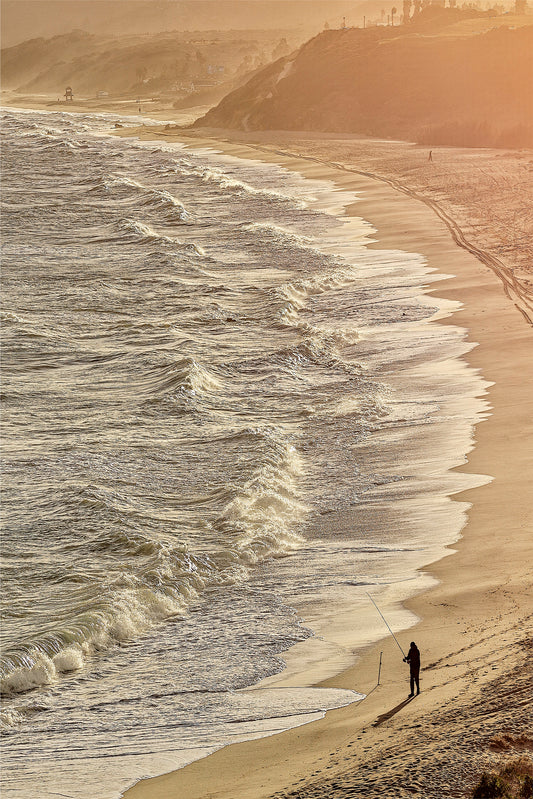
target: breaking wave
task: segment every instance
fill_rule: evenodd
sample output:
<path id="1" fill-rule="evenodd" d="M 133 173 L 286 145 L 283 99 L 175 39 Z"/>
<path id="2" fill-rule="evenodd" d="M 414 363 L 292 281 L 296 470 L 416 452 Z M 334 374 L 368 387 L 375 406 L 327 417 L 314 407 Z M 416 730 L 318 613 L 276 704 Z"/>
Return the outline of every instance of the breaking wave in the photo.
<path id="1" fill-rule="evenodd" d="M 179 250 L 201 256 L 205 255 L 204 250 L 199 246 L 193 243 L 180 241 L 176 238 L 159 233 L 149 225 L 134 219 L 126 218 L 112 227 L 113 233 L 106 236 L 102 236 L 98 235 L 93 238 L 93 242 L 106 242 L 115 241 L 120 244 L 155 245 Z"/>
<path id="2" fill-rule="evenodd" d="M 115 194 L 126 198 L 134 196 L 141 206 L 160 212 L 159 218 L 163 221 L 177 223 L 185 222 L 191 217 L 182 203 L 167 190 L 153 189 L 127 176 L 114 174 L 105 176 L 99 179 L 95 184 L 91 179 L 92 187 L 89 191 L 106 194 Z"/>
<path id="3" fill-rule="evenodd" d="M 305 202 L 296 196 L 270 189 L 255 187 L 245 181 L 235 178 L 222 169 L 214 167 L 195 166 L 190 161 L 182 160 L 176 162 L 177 171 L 183 175 L 196 176 L 200 177 L 203 182 L 213 184 L 226 191 L 251 197 L 255 197 L 274 202 L 290 203 L 292 207 L 301 208 L 305 207 Z"/>
<path id="4" fill-rule="evenodd" d="M 116 644 L 132 641 L 143 632 L 171 616 L 184 613 L 189 605 L 206 587 L 236 584 L 246 579 L 251 568 L 267 558 L 283 556 L 300 545 L 302 539 L 293 529 L 308 511 L 299 498 L 299 477 L 302 471 L 302 461 L 293 444 L 280 428 L 251 428 L 242 430 L 239 436 L 255 442 L 258 454 L 258 464 L 249 478 L 242 486 L 223 491 L 226 501 L 223 510 L 209 525 L 212 537 L 220 543 L 210 554 L 194 554 L 182 543 L 169 539 L 157 539 L 128 528 L 126 521 L 129 514 L 139 515 L 116 493 L 90 487 L 70 493 L 70 502 L 75 501 L 92 514 L 111 513 L 118 515 L 123 523 L 97 535 L 85 545 L 94 553 L 113 552 L 122 556 L 123 570 L 121 576 L 89 583 L 79 574 L 82 587 L 77 599 L 77 611 L 59 626 L 49 626 L 46 632 L 5 651 L 0 666 L 1 692 L 6 695 L 16 694 L 56 682 L 61 675 L 82 669 L 91 656 Z M 63 571 L 61 577 L 71 583 L 77 583 L 76 573 L 65 575 Z M 198 497 L 193 500 L 201 504 L 202 498 Z"/>

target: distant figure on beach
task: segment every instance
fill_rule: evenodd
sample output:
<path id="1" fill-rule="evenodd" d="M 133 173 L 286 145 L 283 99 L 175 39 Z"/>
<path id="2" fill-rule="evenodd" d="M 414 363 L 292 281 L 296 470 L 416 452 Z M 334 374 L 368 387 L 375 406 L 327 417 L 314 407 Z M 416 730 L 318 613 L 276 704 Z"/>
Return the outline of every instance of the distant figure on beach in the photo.
<path id="1" fill-rule="evenodd" d="M 433 161 L 432 153 L 432 149 L 431 151 L 430 149 L 428 159 L 429 161 Z"/>
<path id="2" fill-rule="evenodd" d="M 420 664 L 420 654 L 419 650 L 414 642 L 411 642 L 409 651 L 407 655 L 403 661 L 409 663 L 410 669 L 410 691 L 409 698 L 411 698 L 415 695 L 414 692 L 415 683 L 416 683 L 417 695 L 420 694 L 419 680 Z"/>

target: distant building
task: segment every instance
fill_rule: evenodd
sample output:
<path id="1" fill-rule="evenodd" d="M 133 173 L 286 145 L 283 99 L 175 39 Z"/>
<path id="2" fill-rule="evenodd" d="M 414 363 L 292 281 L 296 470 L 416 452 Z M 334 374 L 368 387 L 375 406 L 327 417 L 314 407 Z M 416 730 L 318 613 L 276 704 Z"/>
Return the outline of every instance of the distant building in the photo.
<path id="1" fill-rule="evenodd" d="M 68 86 L 65 91 L 65 98 L 66 102 L 73 101 L 73 92 L 72 87 Z"/>

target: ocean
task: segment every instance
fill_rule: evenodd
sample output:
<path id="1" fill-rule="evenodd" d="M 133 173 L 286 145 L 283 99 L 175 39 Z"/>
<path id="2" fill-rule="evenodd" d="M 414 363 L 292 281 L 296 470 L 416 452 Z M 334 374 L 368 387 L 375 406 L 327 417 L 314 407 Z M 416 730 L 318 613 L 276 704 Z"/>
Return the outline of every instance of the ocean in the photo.
<path id="1" fill-rule="evenodd" d="M 297 676 L 300 661 L 323 677 L 353 663 L 360 648 L 388 633 L 367 595 L 371 593 L 397 631 L 417 622 L 400 602 L 433 583 L 423 569 L 459 537 L 468 505 L 449 496 L 481 479 L 449 470 L 465 462 L 475 423 L 487 413 L 484 379 L 461 358 L 473 346 L 460 326 L 437 323 L 459 306 L 427 294 L 432 283 L 441 278 L 420 254 L 379 248 L 379 233 L 364 219 L 345 216 L 345 207 L 358 199 L 325 181 L 309 180 L 278 165 L 240 159 L 197 145 L 145 142 L 111 135 L 113 116 L 4 109 L 2 214 L 3 468 L 2 709 L 3 797 L 114 799 L 137 779 L 175 769 L 231 742 L 263 736 L 319 718 L 326 710 L 363 699 L 359 691 L 311 688 L 309 677 L 293 688 L 275 684 L 287 662 Z M 351 630 L 350 646 L 341 643 L 339 628 Z"/>

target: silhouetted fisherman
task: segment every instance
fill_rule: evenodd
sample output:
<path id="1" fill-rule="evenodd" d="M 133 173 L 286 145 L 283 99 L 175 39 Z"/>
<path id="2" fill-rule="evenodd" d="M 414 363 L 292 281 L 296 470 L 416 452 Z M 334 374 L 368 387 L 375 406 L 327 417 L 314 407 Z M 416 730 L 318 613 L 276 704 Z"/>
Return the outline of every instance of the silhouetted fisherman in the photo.
<path id="1" fill-rule="evenodd" d="M 419 682 L 420 662 L 420 654 L 419 650 L 414 642 L 411 642 L 409 651 L 403 662 L 409 663 L 410 669 L 410 691 L 409 698 L 411 698 L 415 695 L 414 692 L 415 683 L 417 690 L 417 696 L 420 692 Z"/>
<path id="2" fill-rule="evenodd" d="M 429 153 L 428 159 L 429 161 L 433 161 L 432 150 L 430 150 Z"/>

